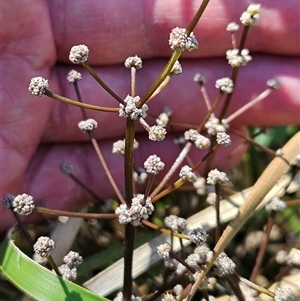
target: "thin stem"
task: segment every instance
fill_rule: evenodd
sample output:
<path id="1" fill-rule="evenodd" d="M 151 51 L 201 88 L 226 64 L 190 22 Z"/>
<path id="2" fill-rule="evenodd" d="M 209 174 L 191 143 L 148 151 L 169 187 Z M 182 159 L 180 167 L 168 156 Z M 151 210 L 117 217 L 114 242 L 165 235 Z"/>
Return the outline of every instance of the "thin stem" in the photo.
<path id="1" fill-rule="evenodd" d="M 72 173 L 68 173 L 70 174 L 67 174 L 70 178 L 80 186 L 91 195 L 95 198 L 98 202 L 103 203 L 103 200 L 91 189 L 86 185 Z"/>
<path id="2" fill-rule="evenodd" d="M 49 97 L 55 100 L 66 103 L 70 105 L 93 110 L 97 111 L 110 112 L 118 113 L 119 112 L 119 108 L 116 108 L 104 107 L 88 104 L 78 102 L 73 100 L 56 94 L 46 89 L 45 88 L 44 94 Z"/>
<path id="3" fill-rule="evenodd" d="M 266 98 L 272 91 L 272 89 L 268 88 L 259 95 L 254 99 L 246 104 L 228 117 L 225 120 L 226 123 L 229 123 L 237 117 L 239 116 L 250 108 L 257 104 L 258 103 L 262 100 Z"/>
<path id="4" fill-rule="evenodd" d="M 174 232 L 170 230 L 163 228 L 160 227 L 154 224 L 147 220 L 142 220 L 143 225 L 144 225 L 152 229 L 159 231 L 164 234 L 170 236 L 172 239 L 172 237 L 176 237 L 180 239 L 182 239 L 189 240 L 189 236 L 181 233 Z"/>
<path id="5" fill-rule="evenodd" d="M 205 10 L 210 0 L 203 0 L 203 1 L 200 6 L 197 12 L 190 23 L 186 30 L 186 34 L 189 35 L 194 29 L 198 22 Z"/>
<path id="6" fill-rule="evenodd" d="M 78 101 L 81 103 L 83 103 L 83 102 L 79 88 L 78 82 L 76 79 L 73 84 L 74 86 Z M 88 118 L 87 114 L 84 108 L 82 106 L 81 109 L 84 119 L 87 120 Z"/>
<path id="7" fill-rule="evenodd" d="M 136 69 L 135 67 L 131 67 L 131 96 L 134 97 L 135 97 L 136 93 Z"/>
<path id="8" fill-rule="evenodd" d="M 271 231 L 274 224 L 275 219 L 276 211 L 271 211 L 270 217 L 269 217 L 265 233 L 264 239 L 260 247 L 259 251 L 257 255 L 255 264 L 250 277 L 249 280 L 253 282 L 254 282 L 257 276 L 264 257 L 269 240 Z"/>
<path id="9" fill-rule="evenodd" d="M 238 279 L 249 287 L 261 293 L 263 293 L 273 298 L 274 298 L 275 294 L 267 289 L 256 284 L 244 278 L 236 273 L 233 274 L 233 275 L 238 278 Z"/>
<path id="10" fill-rule="evenodd" d="M 173 67 L 175 63 L 179 58 L 181 54 L 181 52 L 179 51 L 174 51 L 171 57 L 168 62 L 159 76 L 141 99 L 137 105 L 138 108 L 142 107 L 142 105 L 146 103 L 152 95 L 162 83 L 169 74 Z"/>
<path id="11" fill-rule="evenodd" d="M 33 211 L 43 214 L 59 216 L 73 217 L 77 218 L 96 219 L 115 219 L 119 216 L 118 215 L 113 213 L 88 213 L 78 212 L 68 211 L 53 209 L 46 208 L 44 207 L 36 206 Z"/>
<path id="12" fill-rule="evenodd" d="M 170 169 L 164 177 L 162 181 L 160 183 L 151 194 L 150 196 L 153 201 L 154 201 L 154 197 L 156 196 L 169 180 L 179 166 L 183 161 L 190 150 L 192 146 L 192 143 L 188 142 L 182 150 L 178 156 Z"/>
<path id="13" fill-rule="evenodd" d="M 124 198 L 121 193 L 109 169 L 101 151 L 96 139 L 92 137 L 91 141 L 97 154 L 100 161 L 109 180 L 111 185 L 113 188 L 121 203 L 125 204 L 126 203 Z"/>
<path id="14" fill-rule="evenodd" d="M 144 199 L 146 202 L 146 200 L 149 195 L 153 185 L 155 177 L 155 175 L 150 174 L 148 180 L 144 195 Z"/>
<path id="15" fill-rule="evenodd" d="M 105 84 L 103 80 L 101 79 L 87 62 L 82 62 L 81 64 L 92 76 L 108 93 L 120 103 L 124 105 L 124 106 L 126 105 L 123 99 L 121 98 Z"/>
<path id="16" fill-rule="evenodd" d="M 216 220 L 215 237 L 215 244 L 220 239 L 221 233 L 221 229 L 220 212 L 220 184 L 217 183 L 215 186 L 216 200 L 215 204 L 216 216 Z"/>
<path id="17" fill-rule="evenodd" d="M 125 175 L 125 187 L 126 203 L 128 208 L 130 208 L 133 196 L 133 147 L 135 131 L 135 121 L 130 118 L 127 118 L 126 121 L 125 146 L 125 163 L 124 167 Z M 131 301 L 132 289 L 132 268 L 134 245 L 136 229 L 132 224 L 126 224 L 125 229 L 124 255 L 124 263 L 123 286 L 123 300 L 127 301 Z"/>
<path id="18" fill-rule="evenodd" d="M 53 270 L 54 270 L 57 275 L 62 276 L 58 268 L 58 267 L 53 258 L 50 254 L 48 257 L 47 255 L 47 260 L 51 266 Z"/>

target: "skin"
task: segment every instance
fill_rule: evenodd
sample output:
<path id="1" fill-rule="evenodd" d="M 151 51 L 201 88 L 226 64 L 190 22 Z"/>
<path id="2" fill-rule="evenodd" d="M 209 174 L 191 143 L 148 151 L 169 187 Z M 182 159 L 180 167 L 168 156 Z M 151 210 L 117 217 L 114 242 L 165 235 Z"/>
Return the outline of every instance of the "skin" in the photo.
<path id="1" fill-rule="evenodd" d="M 74 174 L 105 199 L 114 195 L 101 166 L 97 159 L 87 136 L 78 130 L 77 123 L 82 119 L 81 110 L 55 101 L 44 96 L 40 98 L 31 95 L 28 89 L 29 80 L 37 75 L 49 79 L 50 91 L 75 99 L 74 87 L 66 81 L 66 74 L 73 68 L 82 73 L 84 79 L 79 83 L 84 102 L 117 108 L 117 103 L 79 66 L 72 65 L 68 60 L 69 50 L 73 45 L 86 44 L 90 50 L 89 62 L 104 81 L 123 99 L 130 91 L 130 71 L 123 66 L 125 58 L 136 54 L 143 59 L 143 67 L 137 74 L 137 94 L 143 95 L 153 82 L 171 54 L 168 44 L 168 36 L 171 29 L 176 26 L 187 27 L 200 1 L 173 0 L 155 1 L 114 1 L 85 0 L 70 1 L 54 0 L 50 1 L 32 0 L 23 1 L 11 0 L 2 2 L 1 77 L 1 170 L 0 190 L 1 197 L 7 193 L 17 194 L 25 192 L 34 196 L 37 204 L 59 209 L 71 209 L 80 201 L 93 201 L 83 190 L 58 170 L 61 162 L 72 163 Z M 283 1 L 263 0 L 259 25 L 250 29 L 246 47 L 250 49 L 253 59 L 248 66 L 241 68 L 237 85 L 227 116 L 264 90 L 268 79 L 277 78 L 281 84 L 281 89 L 274 92 L 263 102 L 233 121 L 232 126 L 238 128 L 248 125 L 276 125 L 299 124 L 299 24 L 297 0 Z M 198 85 L 193 82 L 194 73 L 200 72 L 206 76 L 208 93 L 213 101 L 217 94 L 214 84 L 216 79 L 231 75 L 231 70 L 224 57 L 226 50 L 232 48 L 229 34 L 225 29 L 227 24 L 232 21 L 239 22 L 239 15 L 249 6 L 249 1 L 217 0 L 211 2 L 194 32 L 199 42 L 199 50 L 183 55 L 181 61 L 184 71 L 182 75 L 174 78 L 165 90 L 149 104 L 149 115 L 158 115 L 167 104 L 173 111 L 172 120 L 196 125 L 200 123 L 206 111 Z M 121 189 L 123 189 L 123 159 L 111 154 L 111 146 L 114 141 L 124 138 L 124 121 L 116 115 L 88 111 L 88 116 L 97 120 L 99 129 L 95 132 L 110 169 Z M 139 126 L 137 138 L 141 146 L 134 156 L 139 167 L 150 154 L 157 153 L 169 167 L 179 150 L 172 142 L 172 135 L 162 143 L 149 141 L 144 131 Z M 215 164 L 224 171 L 239 161 L 245 150 L 239 139 L 233 138 L 232 146 L 218 153 Z M 12 213 L 1 208 L 0 232 L 4 232 L 15 223 Z M 200 152 L 194 151 L 191 156 L 197 161 Z M 152 126 L 155 120 L 149 117 L 148 121 Z"/>

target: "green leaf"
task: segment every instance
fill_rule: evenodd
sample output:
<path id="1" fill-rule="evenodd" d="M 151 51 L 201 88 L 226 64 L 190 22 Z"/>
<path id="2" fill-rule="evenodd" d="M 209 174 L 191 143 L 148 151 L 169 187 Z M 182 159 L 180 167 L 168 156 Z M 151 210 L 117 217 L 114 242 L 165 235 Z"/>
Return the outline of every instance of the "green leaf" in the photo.
<path id="1" fill-rule="evenodd" d="M 99 296 L 92 292 L 72 282 L 61 278 L 54 273 L 38 264 L 24 254 L 20 249 L 18 249 L 8 235 L 1 244 L 0 247 L 0 274 L 3 276 L 20 290 L 32 298 L 39 301 L 109 301 L 106 298 Z"/>

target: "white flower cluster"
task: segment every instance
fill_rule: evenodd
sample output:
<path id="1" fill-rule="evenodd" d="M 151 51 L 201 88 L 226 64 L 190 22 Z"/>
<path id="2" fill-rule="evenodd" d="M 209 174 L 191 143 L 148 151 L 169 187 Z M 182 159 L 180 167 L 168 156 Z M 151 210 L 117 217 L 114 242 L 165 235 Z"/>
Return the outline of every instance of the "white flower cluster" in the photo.
<path id="1" fill-rule="evenodd" d="M 259 20 L 259 16 L 260 4 L 250 4 L 246 11 L 242 13 L 241 17 L 240 18 L 241 23 L 245 26 L 255 26 L 257 25 Z"/>
<path id="2" fill-rule="evenodd" d="M 120 155 L 124 155 L 125 153 L 125 139 L 121 140 L 119 140 L 113 143 L 112 152 L 112 153 Z M 133 149 L 137 149 L 139 145 L 139 143 L 134 139 Z"/>
<path id="3" fill-rule="evenodd" d="M 214 263 L 217 269 L 216 271 L 219 276 L 224 276 L 233 273 L 236 266 L 234 262 L 223 252 L 217 257 L 217 258 L 215 262 Z"/>
<path id="4" fill-rule="evenodd" d="M 170 72 L 170 75 L 177 75 L 182 73 L 182 67 L 178 60 L 177 59 L 173 66 Z"/>
<path id="5" fill-rule="evenodd" d="M 187 140 L 193 142 L 197 148 L 202 149 L 208 148 L 210 145 L 211 144 L 209 139 L 199 133 L 198 132 L 198 131 L 194 129 L 190 129 L 184 133 L 184 137 L 186 141 Z"/>
<path id="6" fill-rule="evenodd" d="M 130 223 L 135 226 L 137 226 L 141 225 L 141 221 L 147 219 L 148 219 L 149 215 L 151 215 L 154 210 L 154 207 L 151 201 L 150 197 L 148 197 L 145 202 L 144 199 L 144 195 L 142 194 L 138 194 L 137 196 L 132 199 L 131 207 L 128 209 L 126 204 L 122 204 L 118 207 L 116 208 L 115 213 L 119 215 L 119 221 L 121 224 L 125 224 Z"/>
<path id="7" fill-rule="evenodd" d="M 207 182 L 207 184 L 211 185 L 222 184 L 227 182 L 230 180 L 227 177 L 226 173 L 222 172 L 221 173 L 218 169 L 214 169 L 209 172 L 206 180 Z"/>
<path id="8" fill-rule="evenodd" d="M 222 145 L 226 147 L 230 145 L 231 144 L 231 140 L 229 135 L 224 132 L 218 132 L 216 136 L 216 140 L 219 145 Z"/>
<path id="9" fill-rule="evenodd" d="M 79 129 L 83 131 L 84 132 L 92 131 L 93 130 L 97 128 L 98 126 L 97 121 L 93 119 L 86 119 L 88 120 L 83 120 L 78 123 L 78 125 Z"/>
<path id="10" fill-rule="evenodd" d="M 51 239 L 50 238 L 45 236 L 42 236 L 38 238 L 37 242 L 33 245 L 34 252 L 41 256 L 43 258 L 45 258 L 49 256 L 51 252 L 54 248 L 55 242 Z"/>
<path id="11" fill-rule="evenodd" d="M 182 167 L 180 171 L 179 176 L 183 181 L 195 182 L 197 179 L 196 175 L 192 172 L 192 168 L 187 165 L 186 165 Z"/>
<path id="12" fill-rule="evenodd" d="M 229 64 L 234 68 L 236 68 L 242 66 L 246 66 L 248 62 L 252 60 L 252 58 L 249 54 L 249 50 L 247 49 L 243 49 L 240 53 L 239 49 L 230 49 L 226 51 L 226 57 L 228 61 L 228 65 Z"/>
<path id="13" fill-rule="evenodd" d="M 63 264 L 58 268 L 63 278 L 71 281 L 75 281 L 77 277 L 77 268 L 82 262 L 83 261 L 81 255 L 80 257 L 79 253 L 72 251 L 70 251 L 64 258 L 64 264 Z"/>
<path id="14" fill-rule="evenodd" d="M 166 127 L 169 121 L 169 115 L 165 112 L 164 112 L 160 114 L 156 120 L 157 125 L 164 127 Z"/>
<path id="15" fill-rule="evenodd" d="M 169 44 L 172 50 L 182 51 L 186 50 L 191 51 L 198 48 L 198 42 L 193 32 L 188 36 L 186 33 L 186 29 L 177 27 L 173 28 L 170 34 L 169 40 Z"/>
<path id="16" fill-rule="evenodd" d="M 159 125 L 155 125 L 151 127 L 150 126 L 149 135 L 149 139 L 153 141 L 160 141 L 164 140 L 165 136 L 166 136 L 167 132 L 165 128 Z"/>
<path id="17" fill-rule="evenodd" d="M 161 158 L 154 154 L 152 155 L 150 155 L 144 163 L 144 167 L 147 173 L 152 175 L 156 175 L 164 168 L 165 164 L 165 163 L 161 161 Z"/>
<path id="18" fill-rule="evenodd" d="M 278 287 L 275 292 L 275 294 L 274 301 L 295 301 L 295 299 L 292 292 L 290 288 L 280 287 Z"/>
<path id="19" fill-rule="evenodd" d="M 119 116 L 121 117 L 125 117 L 125 118 L 129 117 L 133 120 L 136 120 L 141 117 L 144 118 L 147 116 L 146 112 L 148 109 L 148 107 L 145 103 L 141 108 L 137 108 L 136 104 L 139 102 L 140 98 L 139 96 L 133 97 L 129 95 L 128 94 L 124 100 L 125 104 L 126 102 L 126 106 L 125 106 L 122 104 L 119 105 L 120 109 L 119 112 Z"/>
<path id="20" fill-rule="evenodd" d="M 286 203 L 279 198 L 277 197 L 273 197 L 265 206 L 266 211 L 270 212 L 273 211 L 283 211 L 286 207 Z"/>
<path id="21" fill-rule="evenodd" d="M 226 30 L 232 33 L 237 31 L 239 29 L 239 25 L 235 22 L 231 22 L 227 25 Z"/>
<path id="22" fill-rule="evenodd" d="M 68 73 L 67 78 L 68 82 L 71 83 L 75 83 L 73 82 L 78 81 L 82 79 L 82 77 L 81 73 L 80 73 L 75 70 L 72 70 Z"/>
<path id="23" fill-rule="evenodd" d="M 45 90 L 45 89 L 49 87 L 48 80 L 44 79 L 43 77 L 39 76 L 40 77 L 35 77 L 31 79 L 28 90 L 34 95 L 40 97 L 44 94 Z"/>
<path id="24" fill-rule="evenodd" d="M 215 87 L 221 91 L 221 92 L 229 94 L 233 92 L 234 83 L 233 82 L 230 78 L 226 77 L 224 78 L 218 79 L 215 84 Z"/>
<path id="25" fill-rule="evenodd" d="M 226 132 L 226 130 L 229 126 L 223 119 L 221 123 L 220 124 L 220 120 L 216 117 L 213 115 L 211 115 L 209 119 L 205 124 L 205 126 L 207 129 L 208 134 L 215 136 L 217 133 L 222 132 Z"/>
<path id="26" fill-rule="evenodd" d="M 161 257 L 165 258 L 169 258 L 169 254 L 171 250 L 171 245 L 168 243 L 162 243 L 164 244 L 160 244 L 157 248 L 157 252 Z"/>
<path id="27" fill-rule="evenodd" d="M 86 45 L 76 45 L 71 48 L 69 56 L 69 59 L 72 63 L 77 64 L 88 61 L 89 49 Z"/>
<path id="28" fill-rule="evenodd" d="M 181 218 L 175 215 L 172 215 L 165 217 L 164 221 L 167 227 L 171 229 L 174 232 L 182 233 L 186 228 L 187 227 L 187 223 L 185 219 L 183 218 Z"/>
<path id="29" fill-rule="evenodd" d="M 139 170 L 138 172 L 134 171 L 133 173 L 133 177 L 134 181 L 140 184 L 144 184 L 148 178 L 148 174 L 146 173 L 144 169 Z"/>
<path id="30" fill-rule="evenodd" d="M 199 246 L 204 244 L 205 243 L 207 238 L 207 234 L 205 230 L 202 228 L 201 228 L 197 227 L 199 228 L 194 228 L 189 235 L 189 240 L 193 243 L 194 243 Z"/>
<path id="31" fill-rule="evenodd" d="M 194 188 L 196 189 L 196 193 L 199 195 L 204 195 L 206 192 L 206 182 L 205 178 L 201 177 L 198 177 L 196 181 L 194 182 L 193 183 Z"/>
<path id="32" fill-rule="evenodd" d="M 31 214 L 35 207 L 33 198 L 31 195 L 27 195 L 26 193 L 21 194 L 23 195 L 18 195 L 15 197 L 14 198 L 12 202 L 12 207 L 14 211 L 21 215 L 27 215 Z"/>
<path id="33" fill-rule="evenodd" d="M 141 58 L 136 55 L 134 56 L 129 57 L 125 60 L 124 64 L 126 68 L 130 68 L 133 67 L 137 69 L 141 69 L 142 67 L 142 62 Z"/>

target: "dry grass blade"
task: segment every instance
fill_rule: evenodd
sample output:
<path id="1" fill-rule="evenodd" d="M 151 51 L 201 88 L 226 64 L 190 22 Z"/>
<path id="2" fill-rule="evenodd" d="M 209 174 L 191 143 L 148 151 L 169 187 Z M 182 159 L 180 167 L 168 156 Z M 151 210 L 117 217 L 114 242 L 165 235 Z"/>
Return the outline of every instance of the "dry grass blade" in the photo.
<path id="1" fill-rule="evenodd" d="M 218 256 L 230 242 L 238 231 L 252 214 L 272 188 L 280 179 L 287 170 L 294 160 L 296 156 L 300 153 L 300 132 L 298 132 L 290 139 L 282 149 L 283 156 L 274 158 L 257 181 L 246 198 L 244 202 L 239 209 L 237 217 L 228 225 L 214 249 L 214 254 L 207 267 L 206 271 L 203 272 L 193 286 L 190 293 L 187 298 L 188 301 L 192 298 L 203 278 L 211 267 Z"/>

